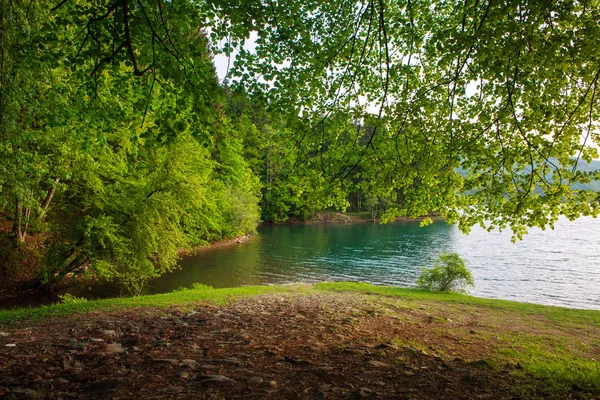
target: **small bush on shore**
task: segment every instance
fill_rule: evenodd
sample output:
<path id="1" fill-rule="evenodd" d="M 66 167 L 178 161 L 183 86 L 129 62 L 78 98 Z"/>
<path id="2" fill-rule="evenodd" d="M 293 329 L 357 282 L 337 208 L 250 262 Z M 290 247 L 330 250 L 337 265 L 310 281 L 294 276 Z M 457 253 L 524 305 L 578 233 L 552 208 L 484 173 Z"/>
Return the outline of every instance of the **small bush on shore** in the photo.
<path id="1" fill-rule="evenodd" d="M 466 268 L 464 260 L 456 253 L 441 253 L 438 257 L 433 268 L 427 269 L 423 269 L 421 274 L 416 282 L 417 287 L 424 290 L 446 292 L 456 292 L 461 293 L 466 291 L 465 288 L 469 286 L 474 286 L 474 281 L 470 271 Z"/>

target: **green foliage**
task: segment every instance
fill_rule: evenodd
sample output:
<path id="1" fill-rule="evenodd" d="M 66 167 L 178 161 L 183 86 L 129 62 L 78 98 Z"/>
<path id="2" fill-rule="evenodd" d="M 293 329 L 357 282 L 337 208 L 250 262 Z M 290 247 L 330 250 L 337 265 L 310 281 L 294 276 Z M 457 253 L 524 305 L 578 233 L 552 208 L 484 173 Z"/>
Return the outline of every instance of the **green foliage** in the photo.
<path id="1" fill-rule="evenodd" d="M 61 295 L 58 296 L 61 304 L 74 304 L 72 305 L 80 304 L 88 302 L 88 300 L 84 298 L 80 298 L 68 293 L 65 294 Z"/>
<path id="2" fill-rule="evenodd" d="M 160 10 L 156 7 L 134 8 L 129 20 L 137 64 L 121 59 L 103 60 L 97 56 L 113 46 L 103 46 L 103 39 L 124 34 L 113 30 L 113 19 L 100 19 L 81 32 L 79 25 L 96 3 L 82 0 L 66 2 L 64 8 L 51 12 L 53 4 L 46 0 L 29 4 L 2 1 L 2 62 L 0 74 L 2 81 L 0 119 L 0 211 L 10 216 L 15 242 L 24 242 L 28 233 L 45 238 L 43 264 L 38 276 L 39 282 L 50 289 L 68 275 L 88 275 L 117 282 L 138 295 L 146 281 L 176 267 L 179 249 L 252 232 L 259 218 L 258 206 L 260 183 L 244 158 L 243 138 L 257 128 L 232 121 L 222 112 L 224 93 L 219 87 L 204 35 L 200 34 L 194 21 L 198 16 L 196 8 L 187 3 L 178 3 Z M 177 19 L 177 24 L 167 31 L 147 32 L 142 26 L 147 19 Z M 158 45 L 152 49 L 142 47 L 142 38 Z M 153 65 L 145 74 L 139 74 L 143 65 Z M 172 56 L 176 50 L 186 61 Z"/>
<path id="3" fill-rule="evenodd" d="M 516 239 L 530 228 L 551 226 L 561 214 L 571 219 L 600 213 L 600 197 L 596 189 L 600 171 L 589 162 L 597 156 L 599 110 L 597 48 L 600 37 L 597 4 L 505 0 L 501 2 L 349 2 L 341 0 L 245 2 L 139 0 L 135 2 L 76 0 L 57 2 L 46 0 L 27 2 L 2 0 L 0 12 L 0 210 L 9 217 L 15 242 L 24 242 L 29 233 L 47 238 L 41 282 L 51 286 L 68 274 L 90 274 L 119 281 L 136 293 L 146 280 L 176 267 L 177 249 L 252 232 L 258 220 L 280 222 L 292 217 L 306 219 L 323 209 L 367 211 L 383 221 L 439 213 L 466 231 L 478 224 L 488 229 L 512 229 Z M 218 85 L 211 54 L 237 55 L 230 64 L 226 88 Z M 257 35 L 253 52 L 245 47 L 250 36 Z"/>
<path id="4" fill-rule="evenodd" d="M 475 285 L 470 271 L 466 267 L 464 262 L 457 253 L 441 253 L 438 257 L 433 268 L 427 269 L 423 269 L 419 277 L 416 282 L 417 287 L 424 290 L 446 292 L 464 292 L 466 287 Z"/>

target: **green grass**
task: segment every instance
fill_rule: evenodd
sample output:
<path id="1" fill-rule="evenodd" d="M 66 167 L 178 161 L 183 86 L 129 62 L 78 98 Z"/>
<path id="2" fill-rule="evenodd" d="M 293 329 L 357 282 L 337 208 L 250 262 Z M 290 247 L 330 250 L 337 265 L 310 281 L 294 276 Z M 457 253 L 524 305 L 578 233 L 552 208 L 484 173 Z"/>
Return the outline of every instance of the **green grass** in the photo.
<path id="1" fill-rule="evenodd" d="M 513 334 L 505 338 L 510 344 L 505 347 L 498 349 L 498 360 L 519 365 L 523 368 L 515 372 L 525 380 L 529 374 L 545 381 L 550 392 L 569 392 L 575 385 L 584 390 L 600 394 L 600 362 L 595 360 L 576 356 L 568 346 L 569 339 L 565 338 L 561 340 L 555 337 L 540 338 L 532 335 L 521 334 L 515 335 Z"/>
<path id="2" fill-rule="evenodd" d="M 350 291 L 396 297 L 400 297 L 411 300 L 429 300 L 439 302 L 449 302 L 458 304 L 469 305 L 520 312 L 525 315 L 544 315 L 551 321 L 564 323 L 587 324 L 595 326 L 600 326 L 600 311 L 575 309 L 501 300 L 480 298 L 456 293 L 445 293 L 431 292 L 408 288 L 401 288 L 385 286 L 377 286 L 364 283 L 342 282 L 328 282 L 316 284 L 317 290 L 336 291 Z"/>
<path id="3" fill-rule="evenodd" d="M 135 307 L 164 307 L 187 304 L 199 301 L 206 301 L 218 304 L 226 303 L 230 298 L 245 296 L 253 296 L 262 294 L 298 290 L 299 285 L 289 286 L 248 286 L 233 288 L 216 289 L 203 285 L 198 285 L 192 289 L 183 289 L 169 293 L 134 297 L 116 298 L 78 302 L 69 302 L 34 308 L 25 308 L 6 310 L 0 310 L 0 323 L 4 323 L 24 319 L 40 319 L 65 315 L 73 313 L 83 313 L 96 310 L 110 310 L 118 308 Z M 600 326 L 600 311 L 574 309 L 500 300 L 479 298 L 462 294 L 429 292 L 415 289 L 373 285 L 364 283 L 342 282 L 328 282 L 316 284 L 314 288 L 323 291 L 347 291 L 403 298 L 407 300 L 422 300 L 452 303 L 516 311 L 526 315 L 543 315 L 553 322 L 562 322 Z M 304 285 L 304 290 L 312 290 L 311 286 Z"/>
<path id="4" fill-rule="evenodd" d="M 0 310 L 0 323 L 11 323 L 23 320 L 36 320 L 64 316 L 77 313 L 84 313 L 98 310 L 107 311 L 121 308 L 144 307 L 158 307 L 183 306 L 198 302 L 208 302 L 214 304 L 226 304 L 231 298 L 240 297 L 247 297 L 276 292 L 283 292 L 293 290 L 295 286 L 248 286 L 233 288 L 217 289 L 204 285 L 197 285 L 191 289 L 183 289 L 163 294 L 84 301 L 78 300 L 33 308 L 23 308 L 4 310 Z"/>

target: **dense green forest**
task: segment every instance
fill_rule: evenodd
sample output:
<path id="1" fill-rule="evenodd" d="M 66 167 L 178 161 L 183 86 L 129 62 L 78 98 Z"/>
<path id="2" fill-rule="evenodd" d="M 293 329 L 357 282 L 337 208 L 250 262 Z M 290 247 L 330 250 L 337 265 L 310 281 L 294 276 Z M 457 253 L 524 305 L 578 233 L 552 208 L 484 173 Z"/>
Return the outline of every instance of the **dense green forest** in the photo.
<path id="1" fill-rule="evenodd" d="M 0 269 L 6 274 L 34 263 L 38 283 L 49 289 L 71 274 L 87 274 L 119 282 L 135 292 L 150 278 L 176 267 L 178 250 L 253 232 L 259 221 L 283 222 L 291 218 L 305 219 L 324 209 L 370 211 L 383 220 L 438 212 L 467 230 L 474 224 L 503 229 L 509 227 L 520 237 L 529 226 L 549 226 L 562 214 L 570 218 L 598 214 L 597 168 L 595 163 L 599 97 L 596 92 L 600 71 L 597 46 L 600 35 L 600 12 L 597 2 L 557 1 L 553 2 L 389 1 L 350 3 L 344 1 L 210 2 L 151 0 L 0 0 L 0 206 L 2 222 Z M 215 54 L 231 56 L 227 81 L 219 81 L 212 61 Z M 246 48 L 253 35 L 253 51 Z"/>

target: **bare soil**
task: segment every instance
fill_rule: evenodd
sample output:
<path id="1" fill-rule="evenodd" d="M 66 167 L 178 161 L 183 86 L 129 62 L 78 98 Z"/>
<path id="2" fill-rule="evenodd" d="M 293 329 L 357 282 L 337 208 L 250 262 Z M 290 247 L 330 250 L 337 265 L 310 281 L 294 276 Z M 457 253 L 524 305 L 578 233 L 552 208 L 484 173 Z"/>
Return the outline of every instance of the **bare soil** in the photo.
<path id="1" fill-rule="evenodd" d="M 498 314 L 490 319 L 483 312 L 445 309 L 423 303 L 418 306 L 376 296 L 352 294 L 307 294 L 287 293 L 238 299 L 224 306 L 202 304 L 164 309 L 133 309 L 75 315 L 65 318 L 0 327 L 0 398 L 97 399 L 218 399 L 226 398 L 271 399 L 519 399 L 515 389 L 519 384 L 514 373 L 521 366 L 509 365 L 491 368 L 487 361 L 497 346 L 496 330 L 514 327 L 511 315 Z M 531 379 L 529 397 L 547 397 L 543 383 Z M 569 397 L 579 398 L 575 390 Z M 532 332 L 539 329 L 532 324 Z"/>

